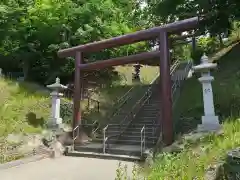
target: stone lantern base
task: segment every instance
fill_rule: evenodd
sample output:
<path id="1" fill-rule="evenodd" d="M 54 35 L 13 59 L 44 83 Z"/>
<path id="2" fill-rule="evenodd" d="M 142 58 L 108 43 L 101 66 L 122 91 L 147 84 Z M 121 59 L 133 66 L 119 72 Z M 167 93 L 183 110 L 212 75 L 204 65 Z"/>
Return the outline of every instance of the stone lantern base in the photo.
<path id="1" fill-rule="evenodd" d="M 62 126 L 62 118 L 53 118 L 49 119 L 49 120 L 47 124 L 47 127 L 51 129 L 58 129 L 62 128 L 63 124 Z"/>
<path id="2" fill-rule="evenodd" d="M 219 131 L 217 130 L 221 129 L 221 124 L 220 126 L 218 116 L 202 116 L 202 124 L 198 125 L 197 131 L 200 132 L 204 132 Z"/>

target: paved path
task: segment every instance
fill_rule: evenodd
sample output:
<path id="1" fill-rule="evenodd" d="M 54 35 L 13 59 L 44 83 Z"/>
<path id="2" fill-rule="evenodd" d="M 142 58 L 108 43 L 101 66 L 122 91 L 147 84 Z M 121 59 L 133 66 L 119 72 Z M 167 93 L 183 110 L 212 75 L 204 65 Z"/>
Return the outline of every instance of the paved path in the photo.
<path id="1" fill-rule="evenodd" d="M 0 170 L 0 179 L 3 180 L 98 180 L 96 179 L 103 180 L 114 180 L 116 176 L 116 170 L 118 166 L 119 161 L 115 160 L 94 159 L 90 158 L 74 157 L 69 157 L 64 156 L 54 159 L 44 159 L 36 162 L 32 162 L 27 164 L 23 164 L 19 166 L 3 170 Z M 133 163 L 129 162 L 122 162 L 122 164 L 127 164 L 129 168 L 128 169 L 130 175 Z"/>

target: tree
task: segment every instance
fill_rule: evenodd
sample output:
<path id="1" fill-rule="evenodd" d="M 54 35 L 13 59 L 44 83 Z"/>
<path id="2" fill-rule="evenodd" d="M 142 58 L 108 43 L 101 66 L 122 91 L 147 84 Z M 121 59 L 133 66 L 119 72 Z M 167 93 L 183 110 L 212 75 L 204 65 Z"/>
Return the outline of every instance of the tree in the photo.
<path id="1" fill-rule="evenodd" d="M 59 59 L 55 53 L 60 49 L 116 36 L 132 32 L 136 30 L 142 24 L 138 24 L 139 17 L 138 8 L 138 3 L 134 0 L 125 0 L 121 1 L 113 0 L 59 0 L 9 0 L 0 2 L 0 12 L 1 16 L 0 25 L 2 31 L 0 35 L 0 49 L 1 57 L 0 64 L 5 70 L 10 71 L 17 69 L 24 72 L 25 79 L 37 81 L 42 83 L 51 81 L 52 74 L 56 75 L 58 74 L 66 76 L 67 75 L 71 76 L 74 69 L 73 58 Z M 143 43 L 140 43 L 129 46 L 122 47 L 117 50 L 109 50 L 85 55 L 87 60 L 94 61 L 108 58 L 111 56 L 116 56 L 134 53 L 138 50 L 142 50 L 147 48 Z"/>
<path id="2" fill-rule="evenodd" d="M 148 0 L 149 5 L 150 7 L 151 13 L 158 17 L 160 17 L 166 22 L 173 21 L 177 19 L 183 19 L 195 16 L 202 14 L 206 15 L 205 20 L 200 27 L 203 32 L 205 31 L 210 32 L 211 35 L 215 36 L 220 34 L 225 33 L 231 29 L 231 23 L 234 19 L 238 19 L 240 16 L 240 11 L 238 7 L 240 6 L 240 1 L 236 0 L 193 0 L 195 1 L 189 0 L 162 0 L 164 1 L 156 0 Z"/>

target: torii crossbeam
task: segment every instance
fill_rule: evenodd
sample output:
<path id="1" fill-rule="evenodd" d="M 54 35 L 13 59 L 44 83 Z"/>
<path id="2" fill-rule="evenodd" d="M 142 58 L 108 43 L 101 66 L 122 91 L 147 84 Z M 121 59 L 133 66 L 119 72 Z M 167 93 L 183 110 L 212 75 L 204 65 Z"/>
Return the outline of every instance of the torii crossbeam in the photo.
<path id="1" fill-rule="evenodd" d="M 72 126 L 73 130 L 81 124 L 80 100 L 81 96 L 80 87 L 80 71 L 86 69 L 91 70 L 98 69 L 110 66 L 122 65 L 124 64 L 138 62 L 142 60 L 155 59 L 160 59 L 160 78 L 161 88 L 159 91 L 161 94 L 161 117 L 159 117 L 162 127 L 163 140 L 166 145 L 172 144 L 173 140 L 173 134 L 172 106 L 171 87 L 170 67 L 169 40 L 169 35 L 195 29 L 200 21 L 199 17 L 191 18 L 168 24 L 162 26 L 140 31 L 133 33 L 101 41 L 89 43 L 84 45 L 81 45 L 66 49 L 61 50 L 57 53 L 60 57 L 64 57 L 75 56 L 75 76 L 74 99 L 73 122 Z M 90 52 L 94 52 L 109 48 L 118 47 L 124 45 L 132 44 L 137 42 L 155 39 L 159 38 L 160 45 L 159 46 L 159 51 L 143 53 L 126 57 L 122 57 L 86 64 L 80 64 L 83 60 L 83 53 Z"/>

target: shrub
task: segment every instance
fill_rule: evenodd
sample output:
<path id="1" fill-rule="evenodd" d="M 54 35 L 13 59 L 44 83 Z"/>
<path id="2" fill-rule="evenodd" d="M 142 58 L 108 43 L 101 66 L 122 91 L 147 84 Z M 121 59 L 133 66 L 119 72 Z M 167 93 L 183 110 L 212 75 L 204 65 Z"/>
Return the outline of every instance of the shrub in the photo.
<path id="1" fill-rule="evenodd" d="M 220 43 L 218 39 L 214 37 L 201 37 L 200 39 L 199 37 L 197 44 L 198 42 L 198 46 L 199 46 L 203 49 L 206 54 L 211 54 L 216 52 L 216 49 L 217 51 L 220 47 Z"/>
<path id="2" fill-rule="evenodd" d="M 204 51 L 204 49 L 202 47 L 198 46 L 197 46 L 194 52 L 192 49 L 191 53 L 191 57 L 193 61 L 194 64 L 196 65 L 200 64 L 202 55 L 203 55 Z"/>

